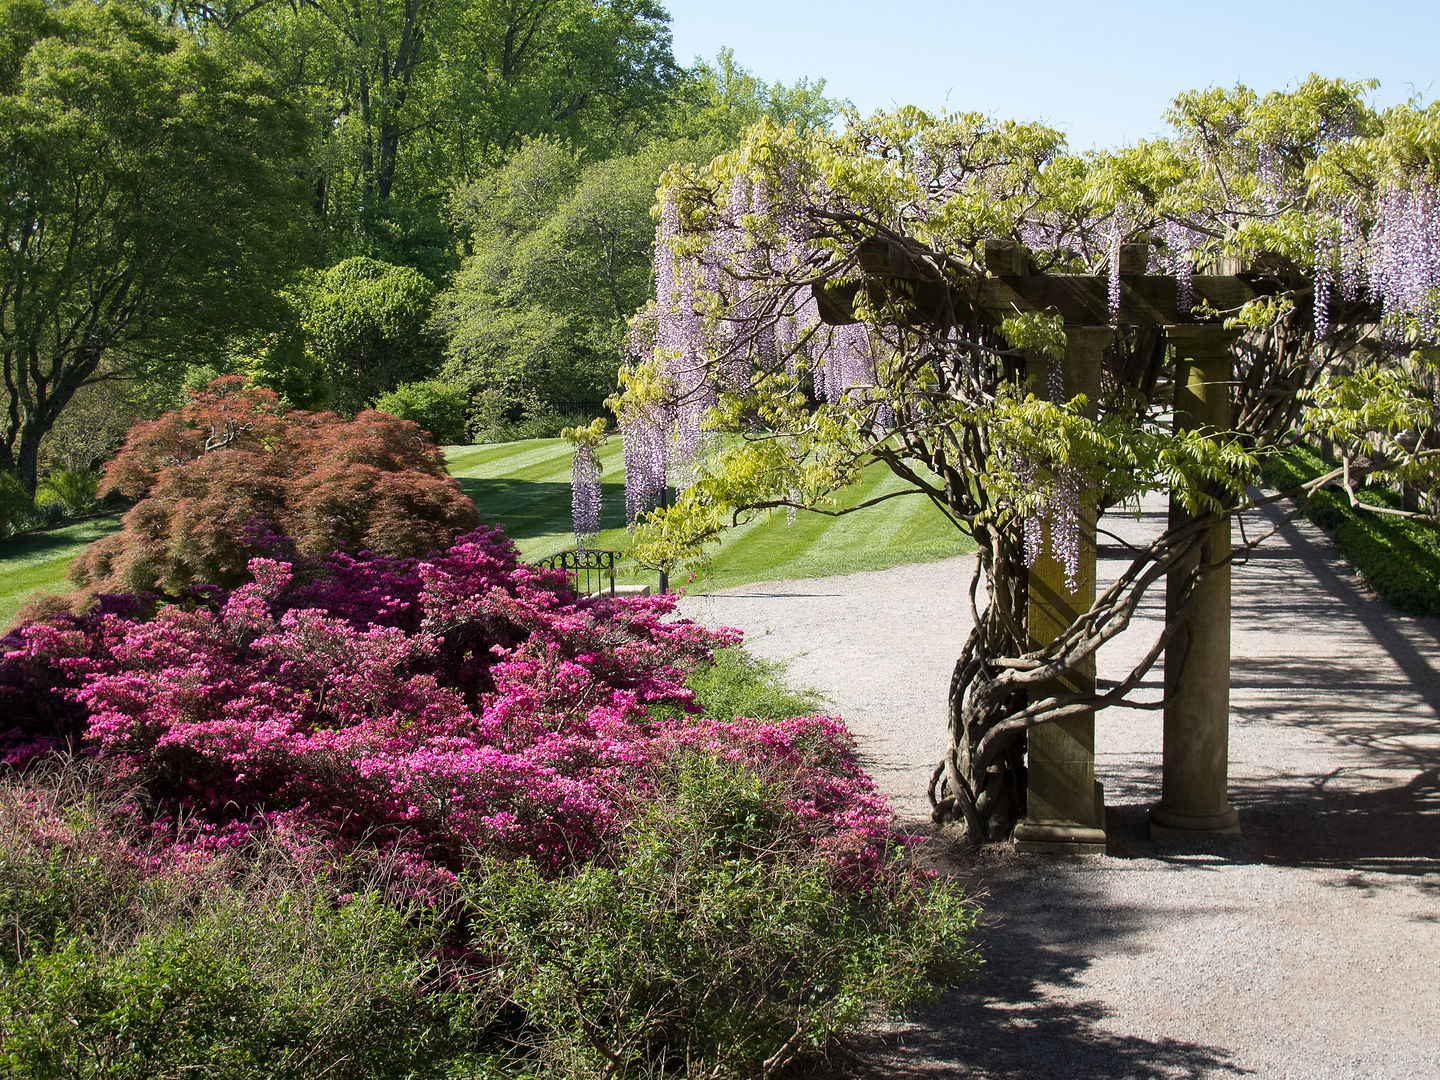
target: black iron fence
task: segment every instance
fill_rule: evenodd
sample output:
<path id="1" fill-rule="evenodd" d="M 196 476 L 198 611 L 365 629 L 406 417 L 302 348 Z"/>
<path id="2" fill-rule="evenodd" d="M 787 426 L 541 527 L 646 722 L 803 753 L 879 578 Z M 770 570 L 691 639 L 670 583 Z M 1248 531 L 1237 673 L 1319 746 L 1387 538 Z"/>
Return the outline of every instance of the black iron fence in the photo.
<path id="1" fill-rule="evenodd" d="M 615 564 L 618 553 L 612 550 L 596 549 L 581 549 L 577 550 L 564 550 L 539 561 L 538 565 L 553 569 L 560 569 L 572 574 L 577 595 L 586 596 L 608 591 L 611 596 L 615 596 Z"/>

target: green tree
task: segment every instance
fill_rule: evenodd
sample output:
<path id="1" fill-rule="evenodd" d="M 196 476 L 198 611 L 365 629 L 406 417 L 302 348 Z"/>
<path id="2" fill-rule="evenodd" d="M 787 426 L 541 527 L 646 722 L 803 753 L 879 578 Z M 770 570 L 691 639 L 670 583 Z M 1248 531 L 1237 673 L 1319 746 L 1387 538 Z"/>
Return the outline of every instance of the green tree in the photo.
<path id="1" fill-rule="evenodd" d="M 304 114 L 278 96 L 268 78 L 254 65 L 221 59 L 183 30 L 166 29 L 130 3 L 0 0 L 0 191 L 0 354 L 7 401 L 0 427 L 0 469 L 15 471 L 33 491 L 41 440 L 79 389 L 99 378 L 132 373 L 166 361 L 191 361 L 218 354 L 230 335 L 265 324 L 275 315 L 271 291 L 302 247 L 290 230 L 298 160 L 309 134 Z"/>
<path id="2" fill-rule="evenodd" d="M 812 81 L 803 77 L 791 86 L 778 81 L 767 84 L 737 62 L 732 49 L 721 49 L 713 63 L 699 61 L 686 71 L 686 78 L 675 91 L 675 105 L 669 117 L 669 131 L 676 137 L 699 139 L 720 139 L 728 145 L 738 143 L 747 129 L 765 117 L 780 126 L 793 126 L 802 131 L 829 127 L 848 102 L 826 96 L 824 78 Z"/>
<path id="3" fill-rule="evenodd" d="M 375 397 L 402 383 L 422 379 L 430 373 L 437 359 L 433 344 L 425 330 L 435 289 L 419 271 L 357 256 L 324 271 L 303 299 L 302 322 L 309 344 L 324 370 L 332 406 L 351 415 Z"/>
<path id="4" fill-rule="evenodd" d="M 679 94 L 671 116 L 658 126 L 691 132 L 690 138 L 656 138 L 634 152 L 593 159 L 571 145 L 550 138 L 530 140 L 502 167 L 454 192 L 452 214 L 470 254 L 437 305 L 437 324 L 447 338 L 447 374 L 475 390 L 498 391 L 514 415 L 530 400 L 579 402 L 595 410 L 614 387 L 614 371 L 628 317 L 649 292 L 655 225 L 650 213 L 657 178 L 675 162 L 702 162 L 734 144 L 746 126 L 767 115 L 805 131 L 825 125 L 839 106 L 823 95 L 823 83 L 765 84 L 737 65 L 727 50 L 713 68 L 700 64 Z"/>
<path id="5" fill-rule="evenodd" d="M 628 313 L 644 299 L 649 285 L 654 226 L 649 214 L 656 178 L 675 160 L 708 160 L 719 144 L 659 142 L 633 154 L 582 165 L 579 154 L 552 140 L 533 140 L 491 177 L 457 191 L 454 204 L 457 224 L 472 250 L 451 288 L 438 299 L 436 324 L 447 339 L 447 375 L 475 390 L 499 389 L 514 414 L 533 396 L 547 402 L 581 402 L 596 410 L 614 386 L 614 371 Z"/>
<path id="6" fill-rule="evenodd" d="M 313 209 L 338 227 L 333 235 L 337 251 L 423 266 L 433 277 L 444 272 L 446 239 L 440 212 L 446 190 L 502 163 L 528 136 L 551 135 L 579 145 L 612 145 L 648 125 L 651 117 L 664 107 L 679 73 L 671 56 L 668 16 L 656 0 L 384 0 L 358 5 L 332 0 L 184 5 L 181 15 L 219 41 L 263 64 L 315 115 L 317 139 L 310 154 Z"/>

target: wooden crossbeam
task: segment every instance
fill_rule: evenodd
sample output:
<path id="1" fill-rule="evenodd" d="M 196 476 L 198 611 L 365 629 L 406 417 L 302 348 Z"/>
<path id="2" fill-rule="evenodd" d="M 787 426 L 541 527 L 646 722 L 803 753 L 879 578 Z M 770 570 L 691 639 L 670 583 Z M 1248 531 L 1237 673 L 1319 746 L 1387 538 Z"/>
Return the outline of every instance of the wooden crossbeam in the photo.
<path id="1" fill-rule="evenodd" d="M 857 281 L 816 283 L 814 293 L 822 320 L 831 326 L 855 323 L 854 304 L 862 288 L 873 306 L 891 306 L 897 321 L 941 326 L 977 310 L 990 324 L 1021 312 L 1054 311 L 1070 326 L 1110 325 L 1109 278 L 1101 275 L 1033 274 L 1023 249 L 1009 241 L 987 241 L 984 253 L 988 275 L 951 284 L 939 280 L 937 270 L 923 265 L 917 255 L 898 242 L 872 239 L 860 244 L 856 255 L 862 278 Z M 1214 322 L 1213 314 L 1197 314 L 1192 308 L 1203 305 L 1214 311 L 1233 311 L 1248 301 L 1280 291 L 1280 268 L 1262 260 L 1239 273 L 1198 275 L 1192 279 L 1192 301 L 1184 311 L 1179 305 L 1179 283 L 1174 276 L 1143 274 L 1148 256 L 1147 244 L 1122 246 L 1120 303 L 1116 321 L 1131 325 L 1168 325 Z"/>

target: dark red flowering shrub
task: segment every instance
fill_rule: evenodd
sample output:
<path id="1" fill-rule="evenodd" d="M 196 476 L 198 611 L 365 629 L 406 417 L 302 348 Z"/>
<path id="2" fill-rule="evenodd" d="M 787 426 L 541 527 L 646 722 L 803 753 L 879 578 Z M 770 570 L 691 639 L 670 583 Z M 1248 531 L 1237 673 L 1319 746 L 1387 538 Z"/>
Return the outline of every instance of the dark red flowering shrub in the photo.
<path id="1" fill-rule="evenodd" d="M 193 395 L 188 406 L 133 428 L 124 447 L 107 468 L 100 494 L 116 491 L 139 501 L 125 516 L 122 530 L 92 545 L 74 564 L 72 580 L 94 592 L 156 591 L 175 598 L 196 582 L 233 587 L 246 580 L 249 559 L 267 553 L 257 539 L 267 531 L 284 537 L 300 555 L 369 551 L 415 557 L 443 547 L 479 521 L 474 505 L 445 472 L 443 454 L 415 424 L 383 413 L 365 411 L 349 422 L 333 414 L 284 409 L 273 393 L 228 376 Z"/>
<path id="2" fill-rule="evenodd" d="M 10 716 L 29 718 L 1 736 L 6 761 L 18 762 L 71 738 L 96 751 L 117 779 L 147 788 L 173 851 L 194 854 L 243 844 L 259 831 L 309 837 L 335 854 L 377 850 L 408 865 L 418 886 L 446 881 L 474 852 L 528 856 L 551 869 L 602 855 L 657 766 L 697 747 L 784 779 L 790 804 L 838 860 L 874 862 L 889 835 L 889 811 L 857 766 L 844 727 L 829 717 L 719 723 L 683 718 L 696 710 L 684 678 L 715 647 L 737 638 L 674 619 L 671 597 L 576 599 L 562 573 L 523 566 L 500 529 L 480 529 L 426 560 L 374 555 L 251 559 L 247 583 L 227 593 L 198 591 L 195 604 L 167 606 L 152 614 L 141 602 L 110 600 L 86 614 L 23 627 L 2 640 L 0 702 Z"/>

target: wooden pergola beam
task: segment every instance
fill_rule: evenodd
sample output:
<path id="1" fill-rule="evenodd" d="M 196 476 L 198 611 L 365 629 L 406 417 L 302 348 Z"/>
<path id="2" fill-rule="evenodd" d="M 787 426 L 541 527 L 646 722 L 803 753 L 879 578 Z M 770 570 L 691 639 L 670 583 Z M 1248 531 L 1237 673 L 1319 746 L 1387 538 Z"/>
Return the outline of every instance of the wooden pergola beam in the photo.
<path id="1" fill-rule="evenodd" d="M 1121 255 L 1121 288 L 1118 314 L 1111 315 L 1107 275 L 1032 274 L 1023 249 L 1009 241 L 988 241 L 983 252 L 988 275 L 946 284 L 937 271 L 899 242 L 873 239 L 860 244 L 856 254 L 862 280 L 843 283 L 821 282 L 812 287 L 823 322 L 836 326 L 856 322 L 854 303 L 862 288 L 876 307 L 888 303 L 900 309 L 905 321 L 934 325 L 946 321 L 944 313 L 978 310 L 992 323 L 1020 312 L 1052 311 L 1072 326 L 1135 325 L 1171 325 L 1214 322 L 1212 311 L 1231 311 L 1256 298 L 1278 293 L 1284 268 L 1272 258 L 1257 260 L 1237 273 L 1197 275 L 1192 278 L 1190 305 L 1181 309 L 1178 282 L 1173 275 L 1145 275 L 1148 245 L 1123 245 Z"/>

